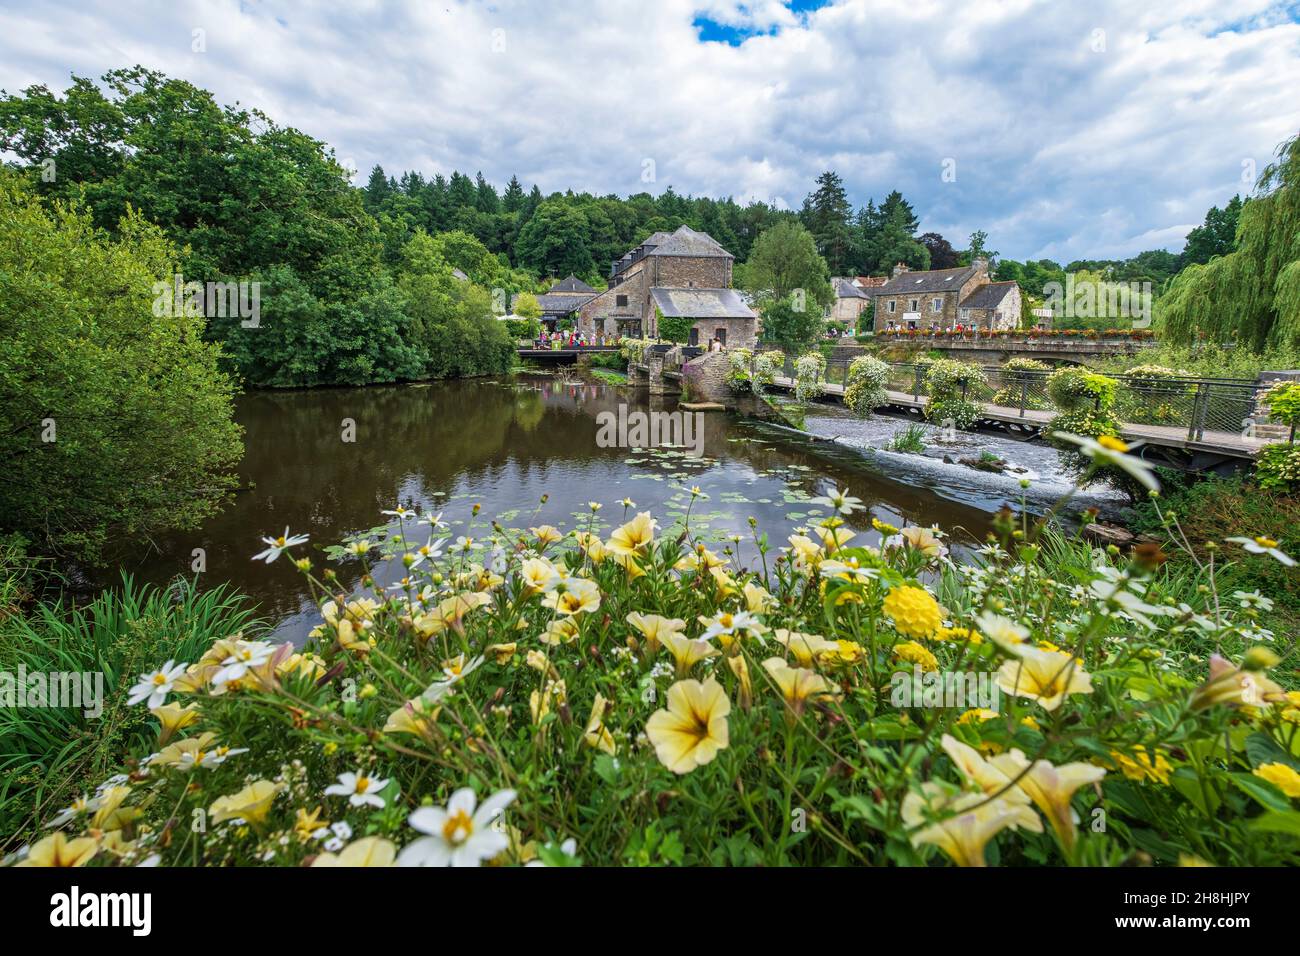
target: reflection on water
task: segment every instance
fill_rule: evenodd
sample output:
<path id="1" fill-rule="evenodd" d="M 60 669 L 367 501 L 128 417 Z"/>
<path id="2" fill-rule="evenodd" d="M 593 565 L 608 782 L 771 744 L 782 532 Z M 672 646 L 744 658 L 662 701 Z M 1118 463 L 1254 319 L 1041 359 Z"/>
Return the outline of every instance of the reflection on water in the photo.
<path id="1" fill-rule="evenodd" d="M 309 594 L 296 570 L 284 558 L 269 566 L 251 561 L 263 534 L 278 534 L 285 528 L 312 536 L 308 552 L 320 566 L 325 560 L 315 549 L 384 522 L 379 512 L 399 504 L 420 510 L 444 511 L 453 535 L 490 536 L 493 517 L 510 529 L 549 523 L 567 530 L 589 520 L 588 500 L 602 503 L 601 527 L 620 521 L 624 496 L 652 511 L 665 527 L 682 518 L 694 484 L 708 496 L 691 510 L 691 528 L 716 541 L 734 532 L 746 535 L 741 560 L 755 557 L 746 520 L 753 514 L 777 547 L 791 530 L 828 513 L 806 501 L 834 485 L 851 488 L 883 521 L 941 525 L 960 543 L 983 539 L 991 501 L 963 502 L 911 478 L 891 481 L 886 464 L 835 446 L 717 413 L 704 415 L 704 458 L 696 460 L 676 451 L 598 448 L 596 414 L 626 402 L 631 408 L 672 411 L 676 399 L 647 396 L 646 392 L 537 377 L 251 394 L 241 397 L 236 414 L 245 429 L 244 490 L 228 508 L 195 532 L 170 536 L 127 570 L 156 583 L 189 573 L 194 548 L 206 550 L 205 583 L 227 582 L 254 598 L 285 636 L 301 637 L 317 618 Z M 868 544 L 879 540 L 861 512 L 849 520 Z M 354 563 L 337 568 L 342 582 L 355 587 L 359 569 Z M 355 442 L 342 440 L 347 419 L 355 421 Z M 393 579 L 395 569 L 380 569 L 378 580 Z M 473 503 L 483 504 L 478 519 L 469 517 Z"/>

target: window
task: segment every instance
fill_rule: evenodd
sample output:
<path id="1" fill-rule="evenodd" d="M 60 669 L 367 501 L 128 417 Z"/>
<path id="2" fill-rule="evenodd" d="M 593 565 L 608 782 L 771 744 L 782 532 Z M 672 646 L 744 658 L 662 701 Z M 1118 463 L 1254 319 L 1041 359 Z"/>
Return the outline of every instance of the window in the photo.
<path id="1" fill-rule="evenodd" d="M 932 298 L 931 311 L 937 313 L 942 311 L 943 300 L 939 297 Z"/>
<path id="2" fill-rule="evenodd" d="M 896 304 L 895 300 L 889 300 L 887 303 L 887 312 L 893 314 L 895 311 Z"/>
<path id="3" fill-rule="evenodd" d="M 628 296 L 624 294 L 619 294 L 621 295 L 616 295 L 616 306 L 623 307 L 628 306 Z"/>
<path id="4" fill-rule="evenodd" d="M 967 308 L 960 309 L 960 316 L 963 321 L 969 321 L 971 317 L 971 309 Z"/>
<path id="5" fill-rule="evenodd" d="M 919 312 L 919 299 L 910 299 L 908 312 Z"/>

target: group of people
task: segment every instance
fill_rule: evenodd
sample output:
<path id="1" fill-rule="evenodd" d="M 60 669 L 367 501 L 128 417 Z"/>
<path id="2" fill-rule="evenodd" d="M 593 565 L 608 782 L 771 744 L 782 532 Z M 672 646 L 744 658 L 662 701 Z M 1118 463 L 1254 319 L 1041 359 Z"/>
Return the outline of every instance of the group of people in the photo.
<path id="1" fill-rule="evenodd" d="M 589 347 L 610 346 L 618 344 L 620 336 L 601 332 L 589 334 L 583 331 L 571 330 L 566 332 L 559 330 L 552 332 L 544 328 L 537 340 L 538 347 L 544 349 L 563 349 Z"/>

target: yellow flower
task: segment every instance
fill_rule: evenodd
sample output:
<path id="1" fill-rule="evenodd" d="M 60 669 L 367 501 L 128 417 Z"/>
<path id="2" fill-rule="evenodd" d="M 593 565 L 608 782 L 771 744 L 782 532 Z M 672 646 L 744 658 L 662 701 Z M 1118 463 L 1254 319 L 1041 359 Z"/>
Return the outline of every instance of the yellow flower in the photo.
<path id="1" fill-rule="evenodd" d="M 309 812 L 301 807 L 297 809 L 294 826 L 294 830 L 300 839 L 305 841 L 309 839 L 319 830 L 329 826 L 329 821 L 323 819 L 323 808 L 319 805 Z"/>
<path id="2" fill-rule="evenodd" d="M 743 589 L 747 610 L 751 613 L 763 613 L 775 607 L 777 602 L 775 598 L 764 588 L 751 582 L 747 582 Z"/>
<path id="3" fill-rule="evenodd" d="M 1036 701 L 1049 712 L 1055 710 L 1069 694 L 1092 694 L 1091 678 L 1078 660 L 1068 653 L 1049 651 L 1026 645 L 1016 645 L 1016 659 L 1006 661 L 999 670 L 997 676 L 998 685 L 1004 692 Z"/>
<path id="4" fill-rule="evenodd" d="M 815 658 L 823 654 L 833 653 L 839 651 L 839 643 L 814 634 L 808 634 L 781 628 L 773 632 L 775 639 L 784 646 L 800 665 L 806 667 L 811 666 Z"/>
<path id="5" fill-rule="evenodd" d="M 597 692 L 583 737 L 586 745 L 612 755 L 617 751 L 614 739 L 610 731 L 604 726 L 604 716 L 608 703 L 602 695 Z"/>
<path id="6" fill-rule="evenodd" d="M 578 626 L 575 619 L 571 616 L 557 618 L 550 623 L 547 628 L 539 637 L 542 643 L 552 646 L 569 643 L 576 639 L 578 635 Z"/>
<path id="7" fill-rule="evenodd" d="M 530 532 L 537 538 L 542 547 L 545 547 L 552 543 L 562 540 L 563 536 L 555 527 L 548 524 L 537 527 L 529 528 Z"/>
<path id="8" fill-rule="evenodd" d="M 273 801 L 284 785 L 262 779 L 253 782 L 235 794 L 221 797 L 214 801 L 209 810 L 213 823 L 219 823 L 229 819 L 238 818 L 256 826 L 265 820 L 270 811 Z"/>
<path id="9" fill-rule="evenodd" d="M 1252 772 L 1257 776 L 1275 785 L 1287 796 L 1291 798 L 1300 798 L 1300 773 L 1290 766 L 1279 762 L 1274 762 L 1259 766 Z"/>
<path id="10" fill-rule="evenodd" d="M 614 531 L 606 545 L 607 549 L 615 554 L 633 556 L 642 552 L 652 544 L 656 525 L 649 512 L 641 512 L 633 519 Z"/>
<path id="11" fill-rule="evenodd" d="M 459 632 L 463 630 L 462 619 L 474 609 L 487 605 L 492 601 L 488 594 L 481 592 L 464 592 L 447 598 L 440 602 L 436 609 L 419 615 L 413 622 L 416 632 L 425 640 L 450 628 Z"/>
<path id="12" fill-rule="evenodd" d="M 1143 745 L 1134 745 L 1132 757 L 1115 750 L 1110 751 L 1111 756 L 1126 779 L 1137 781 L 1151 780 L 1162 785 L 1168 785 L 1172 768 L 1165 756 L 1158 751 L 1154 752 L 1154 757 L 1148 755 Z"/>
<path id="13" fill-rule="evenodd" d="M 182 707 L 177 701 L 150 709 L 150 713 L 160 720 L 160 728 L 159 745 L 165 744 L 177 731 L 193 724 L 200 715 L 199 706 L 196 702 Z"/>
<path id="14" fill-rule="evenodd" d="M 890 590 L 883 602 L 884 613 L 891 619 L 897 631 L 905 636 L 917 638 L 931 638 L 942 624 L 942 615 L 936 600 L 924 589 L 912 586 L 900 586 Z"/>
<path id="15" fill-rule="evenodd" d="M 832 519 L 813 530 L 822 538 L 823 549 L 828 554 L 846 546 L 849 541 L 856 536 L 856 532 L 843 528 L 838 520 Z"/>
<path id="16" fill-rule="evenodd" d="M 764 661 L 763 666 L 776 684 L 790 708 L 792 716 L 796 716 L 804 711 L 807 700 L 820 697 L 834 697 L 840 694 L 839 689 L 824 677 L 811 670 L 804 668 L 792 668 L 783 658 L 773 657 Z"/>
<path id="17" fill-rule="evenodd" d="M 131 792 L 131 788 L 126 786 L 114 786 L 106 789 L 99 795 L 95 812 L 90 821 L 90 828 L 101 830 L 119 830 L 140 815 L 139 808 L 127 808 L 122 805 Z"/>
<path id="18" fill-rule="evenodd" d="M 1045 760 L 1037 760 L 1031 766 L 1020 750 L 1014 748 L 1008 753 L 991 758 L 992 765 L 1017 782 L 1017 786 L 1027 794 L 1048 820 L 1065 850 L 1069 852 L 1075 842 L 1077 816 L 1071 806 L 1072 795 L 1081 787 L 1098 781 L 1107 774 L 1105 769 L 1088 763 L 1078 762 L 1055 766 Z"/>
<path id="19" fill-rule="evenodd" d="M 909 792 L 904 799 L 901 812 L 904 823 L 910 828 L 918 828 L 910 837 L 912 845 L 934 844 L 958 866 L 985 867 L 984 848 L 995 835 L 1007 827 L 1017 828 L 1022 827 L 1031 832 L 1042 832 L 1042 825 L 1037 815 L 1027 805 L 1014 803 L 1004 798 L 990 799 L 982 793 L 948 794 L 934 783 L 922 784 L 921 793 Z M 937 822 L 928 822 L 937 816 Z"/>
<path id="20" fill-rule="evenodd" d="M 684 676 L 692 666 L 702 660 L 719 655 L 720 651 L 706 640 L 690 639 L 680 634 L 672 632 L 665 632 L 659 636 L 661 643 L 672 655 L 676 661 L 678 676 Z"/>
<path id="21" fill-rule="evenodd" d="M 964 778 L 986 795 L 1000 797 L 1012 803 L 1029 803 L 1029 796 L 1011 784 L 1011 779 L 993 764 L 986 760 L 973 748 L 945 733 L 941 740 L 941 746 Z"/>
<path id="22" fill-rule="evenodd" d="M 407 701 L 400 707 L 389 715 L 381 732 L 386 733 L 406 733 L 422 736 L 428 736 L 441 709 L 433 706 L 421 696 Z"/>
<path id="23" fill-rule="evenodd" d="M 358 839 L 349 844 L 337 854 L 325 852 L 315 858 L 311 867 L 391 867 L 395 863 L 397 848 L 392 842 L 384 838 L 371 836 Z"/>
<path id="24" fill-rule="evenodd" d="M 587 531 L 575 531 L 575 538 L 582 549 L 594 563 L 599 563 L 611 556 L 598 536 Z"/>
<path id="25" fill-rule="evenodd" d="M 547 593 L 543 605 L 554 610 L 557 614 L 567 616 L 593 612 L 599 608 L 601 600 L 600 590 L 596 582 L 581 578 L 571 578 L 563 586 Z"/>
<path id="26" fill-rule="evenodd" d="M 983 722 L 998 717 L 997 711 L 985 708 L 969 709 L 962 713 L 956 720 L 956 725 L 966 725 L 978 722 Z"/>
<path id="27" fill-rule="evenodd" d="M 973 645 L 978 645 L 982 643 L 982 639 L 979 633 L 973 629 L 961 627 L 940 627 L 934 636 L 934 640 L 945 642 L 967 642 Z"/>
<path id="28" fill-rule="evenodd" d="M 535 593 L 542 590 L 550 579 L 555 575 L 555 567 L 545 558 L 531 557 L 522 561 L 520 567 L 520 574 L 522 582 L 529 593 Z"/>
<path id="29" fill-rule="evenodd" d="M 739 696 L 739 705 L 743 711 L 748 712 L 752 706 L 752 684 L 746 660 L 743 655 L 735 655 L 727 658 L 728 665 L 738 680 Z"/>
<path id="30" fill-rule="evenodd" d="M 69 840 L 59 831 L 33 845 L 25 858 L 15 865 L 22 867 L 82 867 L 98 852 L 99 846 L 95 839 L 85 837 Z"/>
<path id="31" fill-rule="evenodd" d="M 646 733 L 661 763 L 676 774 L 684 774 L 713 760 L 719 751 L 729 745 L 728 717 L 731 705 L 720 684 L 711 678 L 702 684 L 695 680 L 678 681 L 668 689 L 667 708 L 653 713 L 646 724 Z"/>
<path id="32" fill-rule="evenodd" d="M 650 652 L 656 651 L 662 642 L 662 635 L 666 633 L 681 634 L 685 628 L 685 620 L 674 618 L 666 618 L 656 614 L 643 615 L 637 612 L 630 612 L 625 619 L 644 637 Z"/>
<path id="33" fill-rule="evenodd" d="M 708 549 L 702 544 L 697 544 L 693 550 L 689 552 L 676 562 L 673 569 L 681 571 L 689 570 L 701 573 L 710 571 L 716 567 L 724 567 L 726 562 L 713 552 Z"/>
<path id="34" fill-rule="evenodd" d="M 505 643 L 493 644 L 486 647 L 484 653 L 489 656 L 493 657 L 497 663 L 503 665 L 508 663 L 514 655 L 517 649 L 517 642 Z"/>
<path id="35" fill-rule="evenodd" d="M 865 659 L 865 649 L 859 644 L 853 641 L 840 639 L 834 642 L 835 646 L 833 649 L 827 649 L 819 654 L 819 661 L 824 664 L 835 665 L 852 665 Z"/>
<path id="36" fill-rule="evenodd" d="M 814 542 L 808 537 L 800 535 L 790 535 L 788 539 L 793 553 L 796 566 L 811 570 L 817 568 L 825 557 L 825 553 L 822 547 Z"/>
<path id="37" fill-rule="evenodd" d="M 901 660 L 919 666 L 924 672 L 938 671 L 938 662 L 934 654 L 921 645 L 915 642 L 905 642 L 893 646 L 893 654 Z"/>
<path id="38" fill-rule="evenodd" d="M 1235 707 L 1246 706 L 1266 706 L 1275 701 L 1286 700 L 1285 692 L 1266 675 L 1236 667 L 1219 655 L 1213 654 L 1210 659 L 1208 680 L 1194 691 L 1190 703 L 1192 710 L 1200 710 L 1219 704 Z"/>

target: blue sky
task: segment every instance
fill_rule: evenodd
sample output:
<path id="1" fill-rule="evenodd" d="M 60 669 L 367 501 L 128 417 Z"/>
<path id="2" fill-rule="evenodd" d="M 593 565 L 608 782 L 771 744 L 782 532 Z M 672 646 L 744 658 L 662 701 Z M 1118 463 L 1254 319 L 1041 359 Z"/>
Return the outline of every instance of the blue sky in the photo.
<path id="1" fill-rule="evenodd" d="M 37 82 L 62 90 L 71 73 L 93 77 L 138 62 L 211 89 L 222 101 L 254 106 L 331 144 L 362 176 L 378 161 L 390 172 L 479 172 L 501 185 L 513 174 L 547 192 L 569 188 L 622 195 L 666 189 L 797 207 L 823 169 L 840 172 L 856 205 L 900 188 L 922 216 L 922 228 L 942 233 L 959 248 L 976 228 L 989 232 L 989 245 L 1007 257 L 1073 259 L 1127 256 L 1148 248 L 1176 248 L 1209 207 L 1249 190 L 1279 143 L 1300 129 L 1300 5 L 1262 0 L 1088 0 L 827 0 L 817 3 L 717 0 L 570 0 L 419 3 L 393 0 L 184 0 L 126 5 L 113 0 L 72 0 L 43 4 L 0 0 L 0 86 L 12 91 Z"/>

